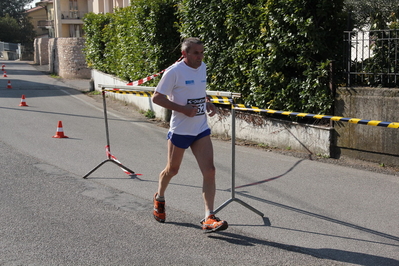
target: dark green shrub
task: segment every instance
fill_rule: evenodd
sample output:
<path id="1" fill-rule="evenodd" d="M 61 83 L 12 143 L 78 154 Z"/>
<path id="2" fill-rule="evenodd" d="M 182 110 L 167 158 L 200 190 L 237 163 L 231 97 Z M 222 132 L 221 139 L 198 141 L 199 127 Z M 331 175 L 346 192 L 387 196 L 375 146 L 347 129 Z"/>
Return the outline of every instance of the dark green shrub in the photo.
<path id="1" fill-rule="evenodd" d="M 138 0 L 132 1 L 131 6 L 121 9 L 116 9 L 113 14 L 100 15 L 90 14 L 84 17 L 85 24 L 84 28 L 86 33 L 86 46 L 85 53 L 89 65 L 106 73 L 113 74 L 124 80 L 131 81 L 139 79 L 155 73 L 165 68 L 176 61 L 180 55 L 179 43 L 180 37 L 175 24 L 177 19 L 175 14 L 177 7 L 174 0 Z M 148 85 L 157 83 L 154 81 Z"/>
<path id="2" fill-rule="evenodd" d="M 107 67 L 104 61 L 106 57 L 104 56 L 106 41 L 103 36 L 106 31 L 106 27 L 110 22 L 112 15 L 109 13 L 105 14 L 101 14 L 87 13 L 83 19 L 84 23 L 85 38 L 85 47 L 84 51 L 87 63 L 90 68 L 94 68 L 107 73 Z"/>
<path id="3" fill-rule="evenodd" d="M 329 87 L 329 74 L 330 60 L 341 60 L 342 33 L 344 29 L 342 16 L 343 0 L 248 0 L 244 1 L 216 0 L 135 0 L 130 7 L 116 10 L 114 14 L 100 15 L 91 14 L 85 17 L 85 27 L 87 42 L 86 54 L 89 65 L 103 71 L 127 80 L 136 80 L 157 72 L 172 64 L 180 55 L 180 38 L 192 36 L 199 37 L 205 42 L 206 48 L 205 62 L 208 66 L 209 89 L 214 90 L 238 92 L 242 94 L 244 103 L 264 108 L 313 113 L 329 113 L 333 100 Z M 156 85 L 159 79 L 149 84 Z"/>
<path id="4" fill-rule="evenodd" d="M 328 71 L 330 60 L 341 60 L 342 33 L 344 29 L 342 12 L 343 4 L 342 0 L 329 1 L 307 0 L 296 1 L 288 0 L 270 1 L 182 0 L 179 12 L 181 31 L 183 36 L 193 35 L 202 38 L 206 44 L 206 61 L 208 65 L 209 83 L 210 89 L 227 90 L 242 93 L 245 103 L 265 108 L 316 113 L 329 113 L 333 101 L 329 87 L 329 75 Z"/>

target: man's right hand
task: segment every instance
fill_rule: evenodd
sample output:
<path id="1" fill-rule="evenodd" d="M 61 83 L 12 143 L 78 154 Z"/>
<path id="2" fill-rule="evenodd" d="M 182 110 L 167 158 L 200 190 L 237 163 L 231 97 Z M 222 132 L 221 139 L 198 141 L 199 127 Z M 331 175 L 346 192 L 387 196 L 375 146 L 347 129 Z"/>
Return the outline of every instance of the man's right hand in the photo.
<path id="1" fill-rule="evenodd" d="M 193 117 L 197 114 L 198 110 L 198 106 L 193 104 L 186 104 L 184 108 L 182 113 L 189 117 Z"/>
<path id="2" fill-rule="evenodd" d="M 152 99 L 154 103 L 159 105 L 167 109 L 173 110 L 182 113 L 187 116 L 189 117 L 193 117 L 197 115 L 198 110 L 198 106 L 194 104 L 186 104 L 185 106 L 179 105 L 175 103 L 170 101 L 166 96 L 166 95 L 159 93 L 155 91 L 153 96 Z"/>

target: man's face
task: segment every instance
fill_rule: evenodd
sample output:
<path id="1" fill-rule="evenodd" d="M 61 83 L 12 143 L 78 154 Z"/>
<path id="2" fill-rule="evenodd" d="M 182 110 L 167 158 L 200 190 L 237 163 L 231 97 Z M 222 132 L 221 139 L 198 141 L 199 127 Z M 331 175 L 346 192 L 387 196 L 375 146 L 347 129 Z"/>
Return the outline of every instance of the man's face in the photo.
<path id="1" fill-rule="evenodd" d="M 188 52 L 184 51 L 181 53 L 183 54 L 185 63 L 190 67 L 195 68 L 195 69 L 201 66 L 202 61 L 204 56 L 204 46 L 201 44 L 192 44 L 192 46 L 190 47 Z"/>

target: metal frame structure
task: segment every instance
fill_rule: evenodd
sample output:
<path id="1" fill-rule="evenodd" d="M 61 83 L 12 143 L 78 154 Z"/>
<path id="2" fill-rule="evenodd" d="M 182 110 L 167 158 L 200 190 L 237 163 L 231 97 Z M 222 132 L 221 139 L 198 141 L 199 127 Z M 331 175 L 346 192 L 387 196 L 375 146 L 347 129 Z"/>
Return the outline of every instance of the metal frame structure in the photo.
<path id="1" fill-rule="evenodd" d="M 139 86 L 119 85 L 100 85 L 102 92 L 105 124 L 107 145 L 109 148 L 108 158 L 102 162 L 83 177 L 86 178 L 92 173 L 100 167 L 107 162 L 112 162 L 134 175 L 134 172 L 111 158 L 110 149 L 109 132 L 107 115 L 105 93 L 104 89 L 114 89 L 117 91 L 140 91 L 153 92 L 154 88 L 150 87 Z M 236 128 L 235 109 L 233 104 L 231 104 L 231 115 L 232 119 L 231 121 L 232 125 L 231 140 L 232 144 L 231 151 L 232 155 L 231 168 L 231 198 L 225 202 L 214 211 L 216 213 L 223 209 L 225 207 L 232 202 L 237 202 L 247 208 L 264 218 L 264 214 L 240 199 L 235 197 L 235 150 Z M 207 95 L 212 96 L 219 96 L 231 98 L 232 100 L 241 96 L 239 93 L 226 92 L 214 91 L 207 91 Z"/>
<path id="2" fill-rule="evenodd" d="M 109 134 L 108 120 L 107 115 L 106 100 L 105 95 L 105 91 L 102 90 L 103 104 L 104 115 L 105 127 L 106 135 L 106 139 L 108 150 L 107 156 L 108 158 L 102 162 L 84 176 L 82 177 L 85 179 L 96 170 L 104 164 L 108 162 L 111 162 L 126 170 L 132 174 L 133 175 L 136 173 L 125 166 L 118 162 L 113 159 L 112 158 L 110 145 Z"/>
<path id="3" fill-rule="evenodd" d="M 231 198 L 226 201 L 213 212 L 217 213 L 229 204 L 233 202 L 237 202 L 247 208 L 264 218 L 264 214 L 240 199 L 236 198 L 235 195 L 235 146 L 236 130 L 235 113 L 235 109 L 233 105 L 231 107 L 231 114 L 232 118 L 231 122 L 232 124 L 231 141 L 232 148 L 231 146 L 232 151 L 231 172 Z"/>

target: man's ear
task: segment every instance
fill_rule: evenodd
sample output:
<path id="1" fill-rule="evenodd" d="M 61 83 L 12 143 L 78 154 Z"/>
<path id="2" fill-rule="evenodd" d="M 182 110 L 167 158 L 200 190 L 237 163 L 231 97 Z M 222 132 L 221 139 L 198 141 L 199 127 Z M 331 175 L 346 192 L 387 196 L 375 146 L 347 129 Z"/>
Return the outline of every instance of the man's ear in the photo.
<path id="1" fill-rule="evenodd" d="M 182 51 L 182 54 L 185 59 L 187 54 L 186 51 Z"/>

